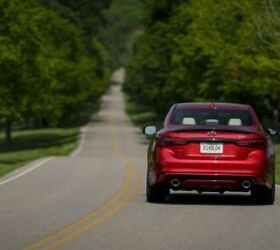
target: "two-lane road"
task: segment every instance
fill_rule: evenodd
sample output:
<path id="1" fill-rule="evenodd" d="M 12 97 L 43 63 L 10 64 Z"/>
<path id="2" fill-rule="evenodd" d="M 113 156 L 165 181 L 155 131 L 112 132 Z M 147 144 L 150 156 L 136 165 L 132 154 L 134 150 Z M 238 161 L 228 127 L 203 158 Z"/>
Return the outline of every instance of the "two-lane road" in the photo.
<path id="1" fill-rule="evenodd" d="M 145 202 L 145 187 L 146 155 L 147 143 L 137 128 L 130 123 L 124 111 L 123 97 L 120 85 L 113 85 L 110 91 L 104 96 L 101 110 L 83 130 L 80 147 L 72 156 L 53 158 L 19 177 L 7 182 L 0 181 L 0 250 L 13 249 L 85 249 L 126 250 L 159 249 L 167 250 L 172 249 L 225 249 L 280 249 L 280 198 L 278 189 L 276 201 L 274 206 L 255 206 L 247 196 L 239 195 L 218 195 L 176 194 L 168 197 L 166 204 L 149 204 Z M 13 178 L 19 174 L 29 170 L 33 166 L 28 166 L 6 178 Z M 115 77 L 122 81 L 122 76 L 119 72 Z"/>

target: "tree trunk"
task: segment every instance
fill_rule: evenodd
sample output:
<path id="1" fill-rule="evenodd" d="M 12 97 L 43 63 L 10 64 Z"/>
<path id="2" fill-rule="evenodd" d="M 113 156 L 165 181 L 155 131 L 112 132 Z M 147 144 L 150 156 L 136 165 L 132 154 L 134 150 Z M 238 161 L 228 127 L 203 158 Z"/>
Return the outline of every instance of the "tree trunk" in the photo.
<path id="1" fill-rule="evenodd" d="M 5 128 L 6 142 L 9 142 L 9 144 L 12 140 L 12 121 L 11 119 L 7 119 L 6 121 Z"/>
<path id="2" fill-rule="evenodd" d="M 44 118 L 41 119 L 42 128 L 48 128 L 49 126 L 49 124 L 48 119 Z"/>

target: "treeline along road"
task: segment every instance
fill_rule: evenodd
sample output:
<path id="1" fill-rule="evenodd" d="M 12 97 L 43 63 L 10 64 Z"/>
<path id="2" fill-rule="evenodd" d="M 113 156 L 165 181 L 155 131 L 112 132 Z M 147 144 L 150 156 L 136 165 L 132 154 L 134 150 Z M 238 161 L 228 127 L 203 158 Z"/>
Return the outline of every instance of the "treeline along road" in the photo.
<path id="1" fill-rule="evenodd" d="M 13 122 L 22 127 L 30 124 L 31 119 L 36 126 L 62 126 L 69 117 L 75 117 L 85 102 L 89 101 L 97 103 L 100 97 L 108 87 L 110 72 L 123 61 L 127 50 L 127 44 L 133 36 L 135 28 L 139 25 L 142 16 L 140 8 L 134 8 L 142 5 L 138 1 L 118 0 L 88 0 L 82 1 L 60 0 L 10 0 L 0 2 L 0 125 L 5 128 L 7 141 L 11 141 Z"/>
<path id="2" fill-rule="evenodd" d="M 146 16 L 144 26 L 145 33 L 138 39 L 134 49 L 134 54 L 128 69 L 128 79 L 125 88 L 134 101 L 142 104 L 144 103 L 159 114 L 165 114 L 170 105 L 175 102 L 198 101 L 217 101 L 245 103 L 254 106 L 265 124 L 279 126 L 280 121 L 279 114 L 280 104 L 279 100 L 280 92 L 279 68 L 280 58 L 279 50 L 280 46 L 279 32 L 280 18 L 280 2 L 275 0 L 222 0 L 198 0 L 194 1 L 174 0 L 165 0 L 159 1 L 145 1 L 145 10 Z"/>

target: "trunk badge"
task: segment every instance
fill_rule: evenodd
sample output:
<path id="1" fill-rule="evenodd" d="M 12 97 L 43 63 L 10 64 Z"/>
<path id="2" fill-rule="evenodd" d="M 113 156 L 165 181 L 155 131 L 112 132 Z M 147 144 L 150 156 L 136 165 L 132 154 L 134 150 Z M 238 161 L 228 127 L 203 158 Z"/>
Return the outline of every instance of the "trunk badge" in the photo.
<path id="1" fill-rule="evenodd" d="M 206 134 L 208 134 L 208 136 L 212 136 L 213 137 L 217 135 L 218 134 L 214 131 L 210 131 Z"/>

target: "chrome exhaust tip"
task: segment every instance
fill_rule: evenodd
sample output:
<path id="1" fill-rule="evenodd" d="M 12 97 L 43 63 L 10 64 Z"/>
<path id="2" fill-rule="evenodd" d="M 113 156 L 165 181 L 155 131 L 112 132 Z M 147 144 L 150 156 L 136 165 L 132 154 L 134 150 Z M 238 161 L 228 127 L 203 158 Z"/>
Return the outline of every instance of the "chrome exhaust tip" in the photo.
<path id="1" fill-rule="evenodd" d="M 181 185 L 181 181 L 180 180 L 175 178 L 176 179 L 172 179 L 170 182 L 172 186 L 172 187 L 177 188 Z"/>
<path id="2" fill-rule="evenodd" d="M 243 185 L 241 186 L 245 189 L 250 189 L 252 186 L 252 184 L 250 180 L 244 180 L 241 185 Z"/>

